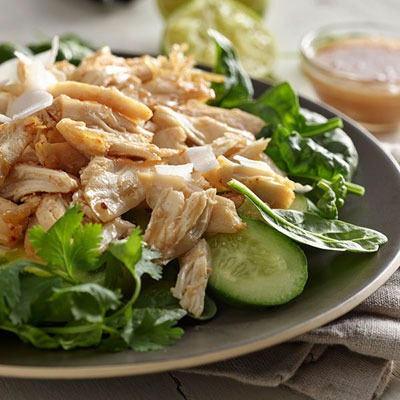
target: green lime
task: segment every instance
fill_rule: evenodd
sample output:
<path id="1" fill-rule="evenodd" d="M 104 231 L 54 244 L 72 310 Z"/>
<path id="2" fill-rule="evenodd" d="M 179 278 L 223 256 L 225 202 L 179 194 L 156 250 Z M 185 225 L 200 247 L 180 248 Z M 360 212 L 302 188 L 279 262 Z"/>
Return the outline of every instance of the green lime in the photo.
<path id="1" fill-rule="evenodd" d="M 178 8 L 190 2 L 190 0 L 157 0 L 157 4 L 160 12 L 164 18 L 168 17 Z M 268 6 L 269 0 L 236 0 L 239 2 L 247 6 L 253 10 L 261 16 L 266 12 Z"/>
<path id="2" fill-rule="evenodd" d="M 163 40 L 163 51 L 169 52 L 173 44 L 187 43 L 189 47 L 188 54 L 193 54 L 198 63 L 212 66 L 216 59 L 216 53 L 215 44 L 207 32 L 209 28 L 215 29 L 231 41 L 245 70 L 254 78 L 264 78 L 270 75 L 276 56 L 276 48 L 274 38 L 257 14 L 247 7 L 233 0 L 193 0 L 175 11 L 166 22 Z"/>
<path id="3" fill-rule="evenodd" d="M 166 18 L 170 15 L 178 8 L 183 5 L 187 4 L 190 0 L 157 0 L 157 2 L 158 8 L 163 17 Z"/>
<path id="4" fill-rule="evenodd" d="M 256 12 L 261 16 L 265 13 L 268 7 L 269 0 L 237 0 L 239 1 L 243 4 L 247 6 Z"/>

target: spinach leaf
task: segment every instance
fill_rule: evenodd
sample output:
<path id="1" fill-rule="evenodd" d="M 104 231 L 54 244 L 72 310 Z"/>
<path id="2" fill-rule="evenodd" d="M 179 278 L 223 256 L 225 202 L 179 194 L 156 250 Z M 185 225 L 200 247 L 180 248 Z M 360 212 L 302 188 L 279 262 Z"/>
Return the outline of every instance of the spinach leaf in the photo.
<path id="1" fill-rule="evenodd" d="M 56 59 L 57 61 L 66 60 L 75 65 L 78 65 L 87 56 L 93 52 L 93 47 L 88 43 L 75 34 L 64 34 L 59 37 L 59 47 Z M 41 41 L 36 42 L 26 45 L 27 46 L 6 42 L 0 43 L 0 64 L 15 57 L 14 52 L 18 51 L 27 55 L 34 55 L 48 50 L 52 47 L 51 39 L 46 39 Z"/>
<path id="2" fill-rule="evenodd" d="M 312 139 L 317 143 L 331 152 L 342 158 L 349 166 L 349 170 L 350 172 L 349 177 L 351 179 L 358 165 L 359 157 L 354 144 L 350 138 L 340 126 L 334 127 L 331 126 L 324 132 L 316 134 L 312 134 Z M 323 124 L 328 124 L 331 120 L 326 121 L 324 117 L 314 112 L 302 109 L 302 113 L 310 124 L 307 126 L 319 126 Z M 310 132 L 302 131 L 302 137 L 311 137 Z"/>
<path id="3" fill-rule="evenodd" d="M 345 162 L 340 155 L 333 153 L 310 138 L 302 137 L 298 132 L 292 131 L 280 124 L 274 132 L 270 142 L 266 149 L 266 153 L 282 170 L 287 172 L 291 177 L 315 180 L 325 179 L 330 180 L 335 176 L 339 174 L 346 178 L 350 177 L 351 171 L 349 164 Z"/>
<path id="4" fill-rule="evenodd" d="M 245 102 L 251 99 L 253 95 L 253 87 L 250 79 L 248 75 L 244 70 L 237 58 L 236 53 L 230 41 L 217 31 L 210 29 L 208 32 L 215 42 L 217 53 L 217 61 L 214 68 L 214 72 L 224 75 L 224 82 L 213 82 L 212 87 L 215 93 L 215 99 L 209 101 L 208 104 L 221 107 L 228 108 L 234 107 L 239 103 Z"/>
<path id="5" fill-rule="evenodd" d="M 67 34 L 59 36 L 59 48 L 58 53 L 56 59 L 57 61 L 66 60 L 75 65 L 79 65 L 80 62 L 87 56 L 93 52 L 92 46 L 78 36 L 74 34 Z M 34 54 L 36 54 L 51 49 L 51 39 L 39 42 L 33 43 L 28 45 L 28 49 Z"/>
<path id="6" fill-rule="evenodd" d="M 259 198 L 249 189 L 237 180 L 232 180 L 227 184 L 246 197 L 258 210 L 266 223 L 285 235 L 300 243 L 321 249 L 339 251 L 362 252 L 373 252 L 378 250 L 379 246 L 387 242 L 387 237 L 381 233 L 371 229 L 357 226 L 343 221 L 323 218 L 316 214 L 291 210 L 272 209 Z"/>

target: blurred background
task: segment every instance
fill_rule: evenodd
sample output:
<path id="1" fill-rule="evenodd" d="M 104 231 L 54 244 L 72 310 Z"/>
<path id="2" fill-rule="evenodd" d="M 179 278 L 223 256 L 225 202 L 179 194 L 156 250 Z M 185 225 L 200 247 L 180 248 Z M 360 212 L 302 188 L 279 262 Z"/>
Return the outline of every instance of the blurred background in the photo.
<path id="1" fill-rule="evenodd" d="M 96 47 L 108 44 L 114 51 L 157 54 L 162 50 L 165 29 L 171 16 L 165 18 L 165 10 L 172 9 L 181 2 L 181 8 L 188 6 L 189 0 L 135 0 L 129 1 L 95 0 L 0 0 L 1 7 L 0 20 L 0 41 L 8 41 L 24 44 L 61 34 L 73 32 Z M 260 11 L 264 7 L 265 11 L 260 17 L 262 25 L 270 32 L 276 45 L 277 53 L 273 69 L 274 74 L 284 79 L 288 76 L 296 79 L 295 85 L 299 84 L 296 73 L 296 58 L 300 39 L 308 31 L 326 24 L 347 21 L 373 21 L 397 25 L 400 12 L 400 2 L 396 0 L 351 0 L 242 0 Z M 225 25 L 230 26 L 233 36 L 243 33 L 237 15 L 235 20 L 224 21 Z M 264 60 L 257 61 L 269 64 L 270 51 L 266 51 Z M 224 3 L 233 3 L 228 0 L 216 0 L 222 10 Z M 243 48 L 246 43 L 251 47 L 252 42 L 243 37 Z M 207 10 L 203 9 L 201 15 L 197 15 L 198 19 L 204 18 Z M 188 11 L 192 18 L 195 11 Z"/>

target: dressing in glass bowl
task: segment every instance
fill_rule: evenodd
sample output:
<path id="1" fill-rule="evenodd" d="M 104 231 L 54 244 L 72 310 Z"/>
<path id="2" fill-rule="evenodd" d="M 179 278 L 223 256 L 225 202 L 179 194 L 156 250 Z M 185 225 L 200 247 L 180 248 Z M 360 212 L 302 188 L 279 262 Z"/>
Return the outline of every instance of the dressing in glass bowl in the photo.
<path id="1" fill-rule="evenodd" d="M 320 29 L 309 33 L 302 39 L 300 47 L 302 60 L 302 70 L 312 84 L 319 97 L 326 103 L 336 108 L 362 124 L 374 133 L 394 131 L 400 122 L 400 31 L 379 26 L 375 24 L 341 24 Z"/>

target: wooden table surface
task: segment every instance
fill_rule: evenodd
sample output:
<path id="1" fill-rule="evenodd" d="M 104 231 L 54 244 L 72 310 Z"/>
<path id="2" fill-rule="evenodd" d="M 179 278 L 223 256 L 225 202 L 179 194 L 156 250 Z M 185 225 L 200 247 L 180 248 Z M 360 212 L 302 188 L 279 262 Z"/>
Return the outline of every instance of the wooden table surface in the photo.
<path id="1" fill-rule="evenodd" d="M 0 41 L 14 41 L 22 43 L 29 42 L 44 35 L 47 37 L 68 32 L 74 32 L 98 46 L 108 44 L 112 49 L 135 53 L 158 53 L 163 29 L 163 21 L 156 8 L 156 0 L 138 0 L 119 7 L 103 7 L 92 0 L 0 0 L 2 6 L 0 16 Z M 31 380 L 0 378 L 0 400 L 49 400 L 126 399 L 145 400 L 149 399 L 194 400 L 200 399 L 221 400 L 252 399 L 307 400 L 305 396 L 298 395 L 286 389 L 276 388 L 262 388 L 241 384 L 230 379 L 200 376 L 181 372 L 173 372 L 152 375 L 96 380 L 63 381 Z M 299 93 L 311 98 L 315 98 L 313 91 L 298 69 L 298 46 L 300 39 L 307 31 L 327 24 L 344 21 L 370 21 L 381 22 L 399 27 L 400 0 L 270 0 L 271 5 L 265 20 L 276 38 L 280 53 L 276 68 L 278 77 L 290 81 Z M 389 385 L 381 400 L 400 400 L 400 364 L 397 364 Z M 379 138 L 384 141 L 400 143 L 400 132 Z"/>

